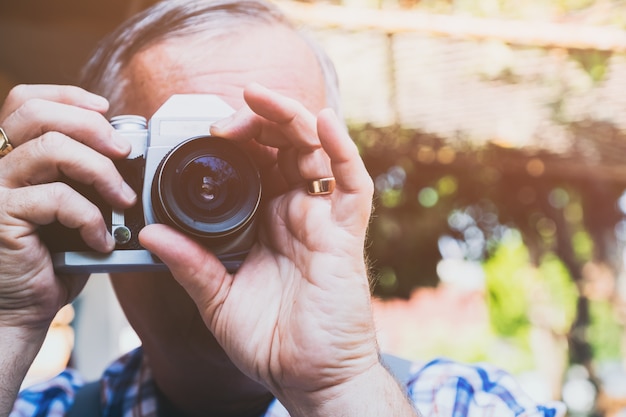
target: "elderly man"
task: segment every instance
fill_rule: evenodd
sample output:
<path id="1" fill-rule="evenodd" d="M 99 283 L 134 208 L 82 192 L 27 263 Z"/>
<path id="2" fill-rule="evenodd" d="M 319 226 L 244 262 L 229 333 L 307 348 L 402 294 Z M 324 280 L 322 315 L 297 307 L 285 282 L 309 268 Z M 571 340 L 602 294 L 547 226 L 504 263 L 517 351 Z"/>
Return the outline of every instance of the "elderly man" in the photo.
<path id="1" fill-rule="evenodd" d="M 83 274 L 68 274 L 53 263 L 48 246 L 40 239 L 40 227 L 54 222 L 78 231 L 88 249 L 106 254 L 117 248 L 100 208 L 69 184 L 84 183 L 109 205 L 121 211 L 141 204 L 142 189 L 128 185 L 112 161 L 125 160 L 132 148 L 128 138 L 113 128 L 106 118 L 124 113 L 149 118 L 174 94 L 208 94 L 236 111 L 212 124 L 208 141 L 223 137 L 250 155 L 259 171 L 262 187 L 254 239 L 240 265 L 228 268 L 222 253 L 168 221 L 148 222 L 139 235 L 140 244 L 168 267 L 161 270 L 111 267 L 113 288 L 143 346 L 110 366 L 97 385 L 96 407 L 102 416 L 250 416 L 419 415 L 418 406 L 425 415 L 478 415 L 487 409 L 493 415 L 555 415 L 561 409 L 537 406 L 523 396 L 508 376 L 442 362 L 414 368 L 412 377 L 401 386 L 381 362 L 371 312 L 367 264 L 362 251 L 370 214 L 373 186 L 356 148 L 336 114 L 337 93 L 332 66 L 315 44 L 297 32 L 273 6 L 256 0 L 166 0 L 132 19 L 103 42 L 85 70 L 83 87 L 36 85 L 13 88 L 0 111 L 0 135 L 5 145 L 0 170 L 0 415 L 66 415 L 84 382 L 70 369 L 48 383 L 16 393 L 56 311 L 79 293 L 88 278 Z M 455 399 L 454 391 L 470 395 Z"/>

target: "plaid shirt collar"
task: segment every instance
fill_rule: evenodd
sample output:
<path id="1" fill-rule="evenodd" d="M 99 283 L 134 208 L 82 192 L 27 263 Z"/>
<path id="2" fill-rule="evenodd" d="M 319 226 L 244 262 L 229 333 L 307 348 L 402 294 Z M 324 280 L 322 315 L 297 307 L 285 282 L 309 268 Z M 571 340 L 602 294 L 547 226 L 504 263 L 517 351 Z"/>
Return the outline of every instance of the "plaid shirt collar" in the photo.
<path id="1" fill-rule="evenodd" d="M 103 407 L 102 417 L 117 417 L 121 416 L 136 417 L 159 417 L 158 394 L 147 359 L 143 354 L 142 348 L 137 348 L 113 363 L 104 373 L 101 380 Z M 262 417 L 288 417 L 286 411 L 282 413 L 283 408 L 275 406 L 276 400 Z"/>
<path id="2" fill-rule="evenodd" d="M 468 365 L 442 359 L 438 359 L 425 364 L 412 366 L 410 379 L 406 386 L 408 396 L 425 417 L 563 417 L 566 411 L 562 403 L 554 401 L 538 404 L 525 394 L 515 379 L 510 374 L 490 365 Z M 102 417 L 158 417 L 158 405 L 156 388 L 147 362 L 139 347 L 113 363 L 104 373 L 101 382 Z M 21 391 L 9 417 L 60 417 L 65 415 L 72 405 L 76 392 L 85 384 L 76 371 L 68 369 L 49 381 Z M 273 401 L 263 417 L 289 417 L 288 411 L 277 401 Z"/>

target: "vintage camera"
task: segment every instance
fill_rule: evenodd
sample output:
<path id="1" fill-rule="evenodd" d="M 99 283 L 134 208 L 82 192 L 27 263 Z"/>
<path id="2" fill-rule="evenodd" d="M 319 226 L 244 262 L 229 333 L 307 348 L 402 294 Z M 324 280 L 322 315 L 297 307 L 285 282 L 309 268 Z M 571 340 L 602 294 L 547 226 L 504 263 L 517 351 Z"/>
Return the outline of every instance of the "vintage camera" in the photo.
<path id="1" fill-rule="evenodd" d="M 102 254 L 87 247 L 76 230 L 67 228 L 57 223 L 40 228 L 40 236 L 50 250 L 54 267 L 60 273 L 80 273 L 158 271 L 168 269 L 161 261 L 139 245 L 137 235 L 143 226 L 154 223 L 168 224 L 196 239 L 216 254 L 229 271 L 236 271 L 256 239 L 256 215 L 261 199 L 261 181 L 259 172 L 252 159 L 236 143 L 208 134 L 211 124 L 232 114 L 233 109 L 216 96 L 199 94 L 182 94 L 173 96 L 160 107 L 147 125 L 146 119 L 140 116 L 118 116 L 111 119 L 112 125 L 132 143 L 132 152 L 126 159 L 115 164 L 126 181 L 137 193 L 141 200 L 133 207 L 124 211 L 112 209 L 92 189 L 75 183 L 70 184 L 99 207 L 116 242 L 116 249 L 111 254 Z"/>

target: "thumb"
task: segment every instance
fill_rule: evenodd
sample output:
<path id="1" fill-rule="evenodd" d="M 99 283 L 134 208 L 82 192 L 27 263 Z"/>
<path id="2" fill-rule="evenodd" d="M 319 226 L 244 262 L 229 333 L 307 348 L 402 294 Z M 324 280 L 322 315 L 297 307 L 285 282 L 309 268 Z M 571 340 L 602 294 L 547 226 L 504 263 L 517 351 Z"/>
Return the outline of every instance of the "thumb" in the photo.
<path id="1" fill-rule="evenodd" d="M 232 282 L 232 276 L 226 270 L 218 258 L 204 247 L 189 237 L 163 224 L 153 224 L 145 227 L 140 231 L 139 240 L 143 247 L 161 259 L 168 267 L 173 276 L 192 298 L 203 316 L 207 324 L 213 320 L 205 314 L 211 315 L 225 300 Z"/>

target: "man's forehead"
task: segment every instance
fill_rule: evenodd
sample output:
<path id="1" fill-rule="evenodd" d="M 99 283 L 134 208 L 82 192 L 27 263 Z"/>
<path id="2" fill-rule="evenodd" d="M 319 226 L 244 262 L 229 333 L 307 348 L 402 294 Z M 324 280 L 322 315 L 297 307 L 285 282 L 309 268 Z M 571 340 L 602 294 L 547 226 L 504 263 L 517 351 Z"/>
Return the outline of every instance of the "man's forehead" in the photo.
<path id="1" fill-rule="evenodd" d="M 219 95 L 232 106 L 237 108 L 243 105 L 242 89 L 251 82 L 256 82 L 296 99 L 315 113 L 325 106 L 325 93 L 323 76 L 315 55 L 307 43 L 289 28 L 278 26 L 256 26 L 245 31 L 217 37 L 197 35 L 164 41 L 142 51 L 132 59 L 125 71 L 128 86 L 125 96 L 126 105 L 124 111 L 150 116 L 170 95 L 177 93 L 209 93 Z"/>

